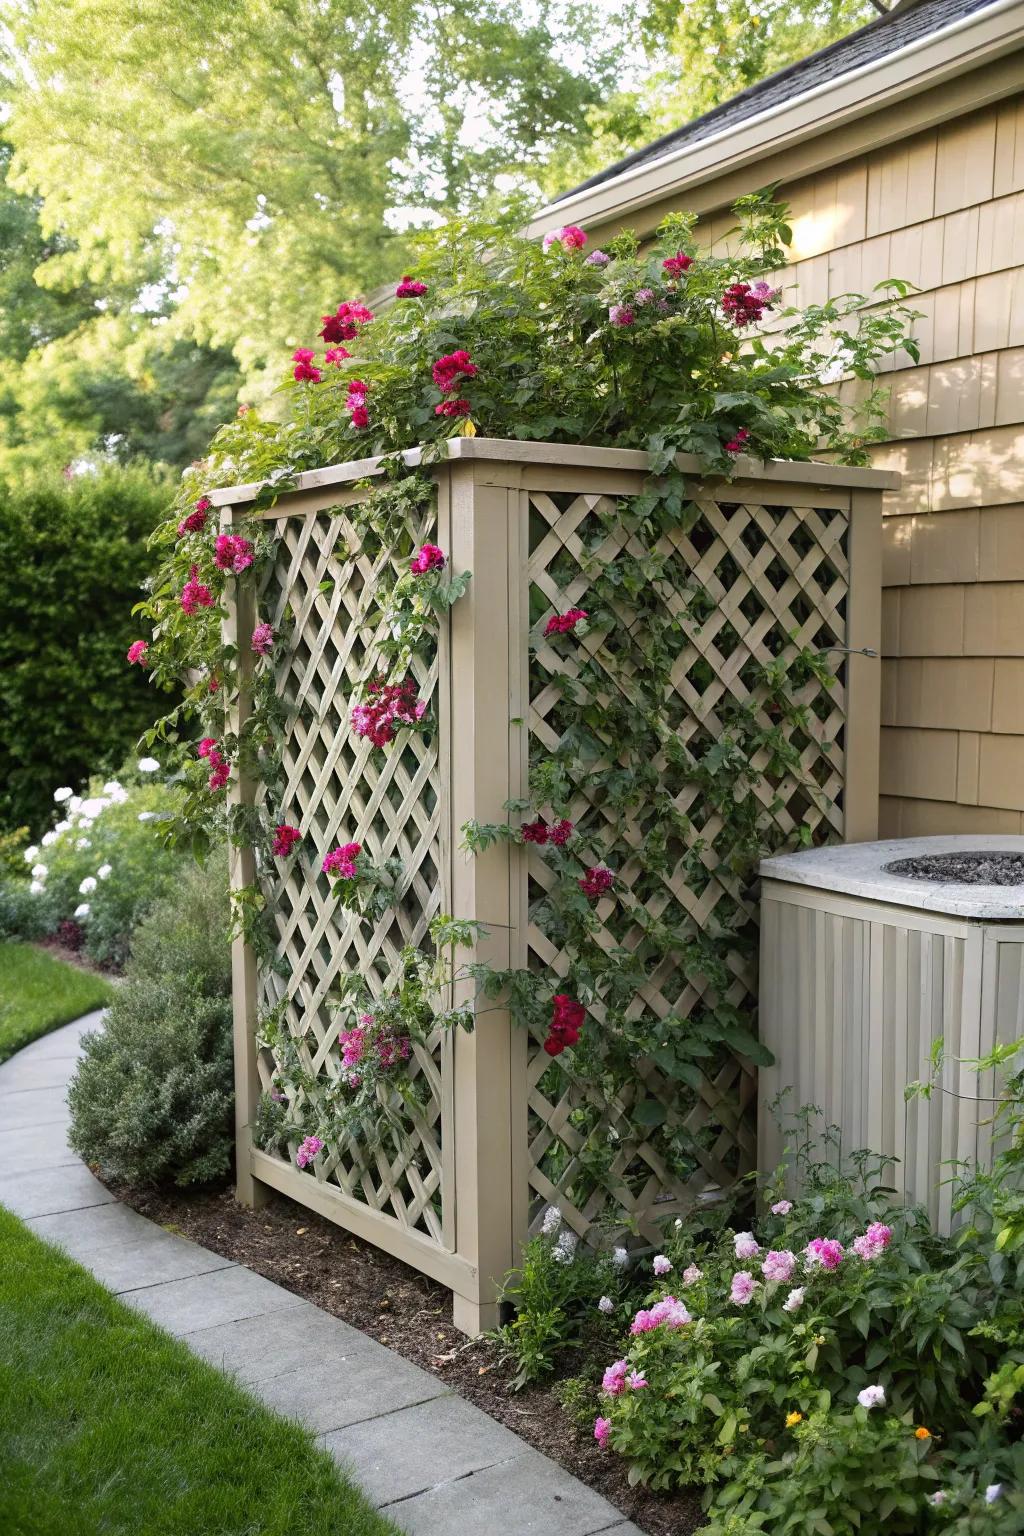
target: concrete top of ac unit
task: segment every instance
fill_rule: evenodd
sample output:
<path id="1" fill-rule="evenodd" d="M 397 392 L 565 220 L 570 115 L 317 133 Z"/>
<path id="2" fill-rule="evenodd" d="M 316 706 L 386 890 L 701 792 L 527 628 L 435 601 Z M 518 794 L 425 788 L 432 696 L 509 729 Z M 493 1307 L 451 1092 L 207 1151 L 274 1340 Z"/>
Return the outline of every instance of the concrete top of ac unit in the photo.
<path id="1" fill-rule="evenodd" d="M 854 896 L 874 901 L 982 920 L 1024 920 L 1024 835 L 1000 834 L 960 834 L 829 846 L 766 858 L 759 864 L 762 878 Z"/>

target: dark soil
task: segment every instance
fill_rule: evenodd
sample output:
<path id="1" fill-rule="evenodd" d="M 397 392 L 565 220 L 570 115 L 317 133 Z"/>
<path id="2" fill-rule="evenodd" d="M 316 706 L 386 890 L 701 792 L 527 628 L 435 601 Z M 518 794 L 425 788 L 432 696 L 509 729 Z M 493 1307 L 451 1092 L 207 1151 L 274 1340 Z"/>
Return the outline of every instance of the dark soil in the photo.
<path id="1" fill-rule="evenodd" d="M 513 1369 L 501 1359 L 500 1347 L 490 1338 L 469 1341 L 452 1326 L 449 1291 L 396 1259 L 277 1194 L 258 1212 L 237 1205 L 231 1192 L 158 1193 L 112 1184 L 113 1193 L 141 1214 L 215 1252 L 239 1262 L 356 1327 L 427 1370 L 607 1498 L 649 1536 L 687 1536 L 703 1523 L 698 1498 L 692 1493 L 660 1494 L 629 1486 L 623 1460 L 598 1448 L 589 1430 L 576 1426 L 547 1385 L 512 1391 Z M 603 1342 L 600 1356 L 589 1360 L 583 1351 L 568 1352 L 564 1373 L 597 1379 L 610 1357 Z"/>
<path id="2" fill-rule="evenodd" d="M 112 984 L 116 984 L 123 979 L 120 973 L 95 963 L 78 950 L 61 943 L 57 936 L 53 935 L 33 941 L 34 946 L 45 951 L 58 960 L 94 975 L 99 975 Z"/>
<path id="3" fill-rule="evenodd" d="M 969 885 L 1024 886 L 1024 854 L 1009 852 L 964 851 L 955 853 L 924 855 L 894 861 L 884 866 L 886 871 L 918 880 Z"/>

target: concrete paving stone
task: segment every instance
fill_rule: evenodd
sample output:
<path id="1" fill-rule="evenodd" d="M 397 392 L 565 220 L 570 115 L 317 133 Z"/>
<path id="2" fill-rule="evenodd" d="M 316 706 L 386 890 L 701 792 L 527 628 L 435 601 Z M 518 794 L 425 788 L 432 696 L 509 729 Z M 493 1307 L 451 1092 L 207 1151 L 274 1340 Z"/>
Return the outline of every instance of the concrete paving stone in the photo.
<path id="1" fill-rule="evenodd" d="M 323 1441 L 334 1457 L 358 1481 L 363 1490 L 377 1505 L 385 1505 L 517 1456 L 522 1451 L 522 1442 L 512 1433 L 459 1396 L 446 1395 L 421 1404 L 377 1417 L 328 1434 Z"/>
<path id="2" fill-rule="evenodd" d="M 0 1177 L 36 1169 L 66 1166 L 79 1163 L 77 1155 L 71 1150 L 62 1134 L 52 1135 L 48 1133 L 44 1138 L 27 1135 L 24 1129 L 0 1130 Z M 2 1120 L 3 1107 L 0 1101 L 0 1120 Z"/>
<path id="3" fill-rule="evenodd" d="M 99 1281 L 117 1294 L 121 1294 L 234 1266 L 234 1262 L 163 1230 L 155 1228 L 144 1240 L 125 1245 L 113 1244 L 104 1249 L 94 1249 L 88 1255 L 88 1267 Z"/>
<path id="4" fill-rule="evenodd" d="M 80 1162 L 76 1165 L 36 1169 L 15 1174 L 0 1174 L 0 1202 L 24 1219 L 89 1208 L 114 1203 L 114 1197 Z"/>
<path id="5" fill-rule="evenodd" d="M 60 1244 L 71 1256 L 86 1264 L 91 1251 L 113 1244 L 121 1245 L 141 1241 L 153 1231 L 154 1224 L 124 1205 L 116 1202 L 76 1211 L 69 1211 L 27 1220 L 30 1229 L 43 1239 Z"/>
<path id="6" fill-rule="evenodd" d="M 360 1331 L 304 1301 L 294 1307 L 233 1323 L 228 1323 L 188 1333 L 187 1339 L 190 1349 L 248 1386 L 294 1370 L 347 1361 L 356 1351 L 369 1352 L 381 1350 L 381 1346 Z"/>
<path id="7" fill-rule="evenodd" d="M 57 1126 L 64 1128 L 70 1123 L 64 1087 L 32 1089 L 0 1096 L 0 1130 L 19 1128 L 48 1131 Z"/>
<path id="8" fill-rule="evenodd" d="M 623 1522 L 612 1527 L 606 1532 L 602 1532 L 600 1536 L 644 1536 L 643 1532 L 631 1522 Z"/>
<path id="9" fill-rule="evenodd" d="M 145 1313 L 157 1325 L 180 1338 L 194 1330 L 299 1305 L 300 1299 L 244 1267 L 237 1265 L 194 1277 L 177 1280 L 126 1293 L 123 1299 L 130 1305 Z"/>
<path id="10" fill-rule="evenodd" d="M 30 1089 L 47 1088 L 58 1088 L 64 1092 L 79 1057 L 59 1057 L 55 1056 L 27 1057 L 19 1052 L 0 1065 L 0 1098 Z"/>
<path id="11" fill-rule="evenodd" d="M 590 1536 L 610 1532 L 623 1523 L 620 1511 L 539 1453 L 525 1450 L 522 1455 L 388 1506 L 387 1514 L 412 1536 L 515 1536 Z"/>
<path id="12" fill-rule="evenodd" d="M 282 1373 L 253 1384 L 253 1388 L 267 1405 L 319 1432 L 328 1432 L 439 1397 L 447 1390 L 435 1377 L 380 1346 L 377 1351 L 355 1350 L 345 1358 Z"/>

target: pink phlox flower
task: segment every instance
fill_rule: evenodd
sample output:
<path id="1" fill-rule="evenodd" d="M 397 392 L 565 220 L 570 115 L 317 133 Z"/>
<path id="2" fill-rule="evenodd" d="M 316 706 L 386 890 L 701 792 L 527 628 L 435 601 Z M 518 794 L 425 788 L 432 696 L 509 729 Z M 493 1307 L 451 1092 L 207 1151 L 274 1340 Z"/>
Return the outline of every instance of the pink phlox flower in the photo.
<path id="1" fill-rule="evenodd" d="M 324 360 L 325 364 L 337 366 L 343 361 L 349 359 L 352 355 L 346 347 L 342 346 L 337 346 L 325 349 Z"/>
<path id="2" fill-rule="evenodd" d="M 635 1391 L 648 1387 L 649 1383 L 646 1377 L 639 1371 L 635 1369 L 631 1371 L 626 1379 L 626 1384 L 629 1389 Z"/>
<path id="3" fill-rule="evenodd" d="M 290 855 L 295 844 L 301 841 L 302 834 L 298 829 L 282 823 L 275 828 L 272 846 L 272 854 L 277 857 L 286 857 Z"/>
<path id="4" fill-rule="evenodd" d="M 804 1251 L 805 1268 L 821 1267 L 828 1271 L 836 1271 L 844 1259 L 844 1250 L 841 1243 L 833 1239 L 814 1238 L 807 1246 Z"/>
<path id="5" fill-rule="evenodd" d="M 747 1305 L 753 1297 L 756 1287 L 756 1283 L 752 1274 L 748 1271 L 739 1271 L 734 1274 L 731 1281 L 730 1300 L 737 1305 Z"/>
<path id="6" fill-rule="evenodd" d="M 612 1423 L 610 1418 L 599 1416 L 595 1419 L 594 1430 L 594 1437 L 603 1451 L 608 1445 Z"/>
<path id="7" fill-rule="evenodd" d="M 295 364 L 293 375 L 296 381 L 305 381 L 320 382 L 322 374 L 319 368 L 313 365 L 314 351 L 306 348 L 299 348 L 293 354 L 292 359 Z"/>
<path id="8" fill-rule="evenodd" d="M 239 535 L 221 534 L 216 538 L 214 558 L 217 569 L 237 575 L 253 564 L 254 558 L 254 548 L 249 540 Z"/>
<path id="9" fill-rule="evenodd" d="M 882 1255 L 892 1240 L 892 1228 L 876 1222 L 869 1226 L 866 1233 L 854 1239 L 852 1246 L 854 1251 L 862 1261 L 871 1262 Z"/>
<path id="10" fill-rule="evenodd" d="M 251 637 L 251 649 L 255 653 L 267 658 L 271 653 L 275 637 L 275 633 L 272 626 L 266 622 L 256 625 Z"/>
<path id="11" fill-rule="evenodd" d="M 137 664 L 143 667 L 147 667 L 146 654 L 149 648 L 148 643 L 142 640 L 139 640 L 132 643 L 127 652 L 127 659 L 130 664 Z"/>
<path id="12" fill-rule="evenodd" d="M 180 598 L 180 605 L 184 613 L 189 616 L 193 616 L 201 607 L 213 607 L 214 601 L 209 586 L 199 581 L 199 565 L 193 565 L 190 569 L 190 575 L 182 590 Z"/>
<path id="13" fill-rule="evenodd" d="M 559 244 L 567 251 L 580 250 L 587 242 L 587 235 L 579 226 L 567 225 L 549 232 L 545 235 L 542 243 L 545 252 L 555 244 Z"/>
<path id="14" fill-rule="evenodd" d="M 673 1267 L 671 1262 L 665 1255 L 659 1254 L 653 1258 L 652 1266 L 654 1274 L 659 1277 L 663 1276 L 671 1272 Z"/>
<path id="15" fill-rule="evenodd" d="M 687 1325 L 692 1321 L 692 1317 L 685 1305 L 672 1295 L 668 1295 L 653 1306 L 649 1311 L 653 1326 L 659 1326 L 663 1324 L 670 1328 L 679 1328 Z"/>
<path id="16" fill-rule="evenodd" d="M 356 1066 L 362 1061 L 366 1043 L 366 1030 L 360 1027 L 356 1027 L 350 1030 L 339 1033 L 338 1041 L 342 1051 L 342 1068 L 351 1068 Z"/>
<path id="17" fill-rule="evenodd" d="M 544 636 L 549 637 L 555 634 L 563 634 L 572 633 L 578 623 L 588 617 L 588 611 L 577 608 L 571 608 L 563 615 L 554 615 L 548 620 L 544 630 Z"/>
<path id="18" fill-rule="evenodd" d="M 412 279 L 408 274 L 403 276 L 395 291 L 395 296 L 401 298 L 420 297 L 426 294 L 428 290 L 427 285 L 420 281 Z"/>
<path id="19" fill-rule="evenodd" d="M 684 1285 L 688 1287 L 693 1285 L 700 1281 L 703 1277 L 703 1272 L 696 1264 L 691 1264 L 685 1268 L 682 1274 L 682 1280 Z"/>
<path id="20" fill-rule="evenodd" d="M 633 308 L 626 304 L 614 304 L 609 307 L 608 315 L 610 324 L 617 328 L 625 328 L 633 326 L 636 318 Z"/>
<path id="21" fill-rule="evenodd" d="M 344 302 L 339 305 L 335 314 L 322 316 L 323 326 L 319 334 L 322 339 L 331 344 L 351 340 L 356 337 L 360 328 L 374 318 L 373 312 L 361 304 Z"/>
<path id="22" fill-rule="evenodd" d="M 461 348 L 440 358 L 432 365 L 432 376 L 435 384 L 442 394 L 450 394 L 454 393 L 461 379 L 476 377 L 479 369 L 472 361 L 469 353 Z"/>
<path id="23" fill-rule="evenodd" d="M 297 1165 L 300 1169 L 304 1169 L 323 1151 L 324 1143 L 316 1136 L 307 1136 L 303 1141 L 297 1151 L 295 1159 Z"/>
<path id="24" fill-rule="evenodd" d="M 771 1206 L 771 1214 L 779 1216 L 784 1216 L 789 1214 L 793 1208 L 792 1202 L 786 1199 L 782 1199 Z"/>
<path id="25" fill-rule="evenodd" d="M 760 1253 L 760 1246 L 756 1241 L 751 1232 L 742 1232 L 735 1235 L 734 1242 L 735 1257 L 739 1259 L 756 1258 Z"/>
<path id="26" fill-rule="evenodd" d="M 628 1363 L 624 1358 L 616 1361 L 604 1371 L 602 1382 L 602 1390 L 609 1395 L 616 1396 L 621 1394 L 625 1389 L 627 1375 L 629 1368 Z"/>
<path id="27" fill-rule="evenodd" d="M 354 879 L 357 874 L 356 860 L 363 849 L 360 843 L 353 842 L 338 847 L 329 852 L 322 861 L 323 872 L 341 879 Z"/>
<path id="28" fill-rule="evenodd" d="M 410 572 L 415 575 L 422 575 L 444 569 L 447 560 L 444 553 L 439 546 L 428 542 L 423 544 L 410 562 Z"/>
<path id="29" fill-rule="evenodd" d="M 605 866 L 599 865 L 586 870 L 584 876 L 578 879 L 578 886 L 588 900 L 596 901 L 613 886 L 615 877 L 612 871 Z M 655 1259 L 655 1272 L 660 1273 L 657 1268 L 658 1259 Z"/>
<path id="30" fill-rule="evenodd" d="M 693 258 L 679 250 L 674 256 L 666 258 L 662 263 L 662 268 L 670 279 L 679 279 L 693 264 Z"/>
<path id="31" fill-rule="evenodd" d="M 642 288 L 637 290 L 634 296 L 635 302 L 638 306 L 645 307 L 655 302 L 657 296 L 655 290 L 650 288 Z"/>
<path id="32" fill-rule="evenodd" d="M 766 1280 L 786 1283 L 791 1279 L 797 1264 L 797 1258 L 793 1252 L 786 1250 L 779 1251 L 770 1250 L 766 1255 L 762 1265 L 762 1273 Z"/>

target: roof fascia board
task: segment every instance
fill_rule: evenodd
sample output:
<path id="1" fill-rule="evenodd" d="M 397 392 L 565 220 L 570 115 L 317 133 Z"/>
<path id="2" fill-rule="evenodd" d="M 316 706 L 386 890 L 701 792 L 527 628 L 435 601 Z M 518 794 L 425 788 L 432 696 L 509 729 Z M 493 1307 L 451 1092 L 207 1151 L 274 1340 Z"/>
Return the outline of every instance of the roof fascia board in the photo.
<path id="1" fill-rule="evenodd" d="M 719 132 L 546 207 L 530 222 L 526 233 L 541 234 L 554 221 L 611 222 L 674 191 L 696 185 L 862 118 L 987 64 L 993 64 L 1024 44 L 1024 0 L 998 0 L 997 4 L 962 19 L 903 48 Z M 999 96 L 1010 93 L 1013 81 L 1000 83 Z"/>

